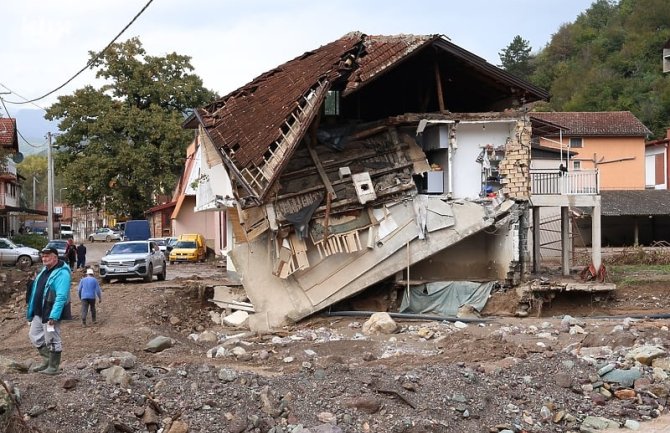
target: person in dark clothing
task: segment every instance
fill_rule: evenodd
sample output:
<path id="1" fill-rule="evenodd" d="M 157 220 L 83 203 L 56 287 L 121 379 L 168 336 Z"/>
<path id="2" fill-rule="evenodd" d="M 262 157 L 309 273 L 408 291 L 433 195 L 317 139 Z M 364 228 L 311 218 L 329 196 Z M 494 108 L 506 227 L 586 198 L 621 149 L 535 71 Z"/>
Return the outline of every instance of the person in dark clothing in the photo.
<path id="1" fill-rule="evenodd" d="M 77 258 L 77 252 L 76 247 L 72 239 L 68 239 L 65 252 L 65 257 L 68 263 L 70 270 L 74 270 Z"/>
<path id="2" fill-rule="evenodd" d="M 76 249 L 77 263 L 77 269 L 84 269 L 86 265 L 86 254 L 87 250 L 82 240 L 79 245 L 78 245 Z"/>

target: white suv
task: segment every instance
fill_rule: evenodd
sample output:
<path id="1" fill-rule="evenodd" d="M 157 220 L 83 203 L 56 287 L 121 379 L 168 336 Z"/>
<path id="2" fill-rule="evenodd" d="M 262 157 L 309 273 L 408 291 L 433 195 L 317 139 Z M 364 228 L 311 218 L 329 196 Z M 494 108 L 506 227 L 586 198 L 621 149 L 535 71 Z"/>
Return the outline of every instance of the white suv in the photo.
<path id="1" fill-rule="evenodd" d="M 115 244 L 100 261 L 100 266 L 99 271 L 103 281 L 108 282 L 113 278 L 124 280 L 127 278 L 142 278 L 147 282 L 152 281 L 154 275 L 157 275 L 159 280 L 165 280 L 167 267 L 165 257 L 154 241 L 123 241 Z"/>

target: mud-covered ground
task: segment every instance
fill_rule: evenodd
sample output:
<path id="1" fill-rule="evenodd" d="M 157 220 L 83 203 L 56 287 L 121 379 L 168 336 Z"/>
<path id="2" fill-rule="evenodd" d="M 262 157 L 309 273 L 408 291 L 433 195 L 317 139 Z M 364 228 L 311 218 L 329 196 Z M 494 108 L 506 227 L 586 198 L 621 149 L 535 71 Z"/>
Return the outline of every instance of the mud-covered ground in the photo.
<path id="1" fill-rule="evenodd" d="M 557 432 L 588 431 L 592 417 L 602 417 L 616 424 L 643 422 L 667 413 L 670 361 L 664 363 L 670 340 L 669 319 L 625 319 L 628 315 L 667 314 L 670 303 L 670 282 L 645 274 L 646 284 L 621 288 L 612 296 L 577 295 L 561 296 L 543 305 L 541 318 L 532 311 L 527 318 L 512 317 L 518 300 L 514 291 L 495 293 L 487 305 L 485 321 L 466 323 L 408 320 L 397 320 L 398 331 L 392 334 L 367 335 L 362 332 L 366 318 L 318 315 L 271 334 L 260 335 L 214 323 L 211 313 L 222 311 L 206 299 L 204 288 L 226 281 L 225 269 L 209 263 L 169 267 L 170 281 L 106 283 L 96 325 L 83 328 L 78 317 L 79 304 L 73 288 L 73 320 L 63 325 L 64 348 L 61 375 L 53 377 L 23 371 L 39 358 L 28 342 L 23 282 L 27 274 L 5 268 L 0 308 L 0 378 L 15 389 L 19 405 L 14 412 L 13 431 L 70 432 L 308 432 L 482 432 L 515 431 Z M 629 372 L 636 368 L 639 375 L 633 383 L 613 382 L 603 375 L 603 367 Z M 148 342 L 159 336 L 168 337 L 170 347 L 154 353 L 145 350 Z M 651 360 L 636 357 L 634 347 L 658 348 Z M 575 320 L 561 319 L 569 313 Z"/>

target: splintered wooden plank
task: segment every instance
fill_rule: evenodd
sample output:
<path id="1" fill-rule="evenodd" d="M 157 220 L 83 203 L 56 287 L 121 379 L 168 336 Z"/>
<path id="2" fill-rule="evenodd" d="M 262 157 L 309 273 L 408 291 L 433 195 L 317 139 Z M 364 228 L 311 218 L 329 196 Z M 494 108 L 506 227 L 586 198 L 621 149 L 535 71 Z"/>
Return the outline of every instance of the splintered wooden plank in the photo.
<path id="1" fill-rule="evenodd" d="M 311 145 L 308 144 L 307 148 L 312 159 L 317 169 L 319 175 L 325 187 L 329 194 L 331 194 L 331 199 L 336 199 L 337 197 L 332 185 L 324 168 L 316 152 Z"/>
<path id="2" fill-rule="evenodd" d="M 297 269 L 306 269 L 310 267 L 310 264 L 307 255 L 307 247 L 303 239 L 299 238 L 296 233 L 292 233 L 289 238 L 291 245 L 297 264 Z"/>

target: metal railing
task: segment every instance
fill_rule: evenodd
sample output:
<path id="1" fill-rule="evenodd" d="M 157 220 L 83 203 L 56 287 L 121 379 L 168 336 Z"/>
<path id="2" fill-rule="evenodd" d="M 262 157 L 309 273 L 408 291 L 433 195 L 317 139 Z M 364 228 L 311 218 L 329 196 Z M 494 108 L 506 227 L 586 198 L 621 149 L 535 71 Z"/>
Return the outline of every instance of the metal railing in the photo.
<path id="1" fill-rule="evenodd" d="M 531 179 L 531 195 L 598 195 L 600 192 L 598 170 L 582 170 L 565 172 L 554 169 L 531 169 L 530 173 Z"/>

